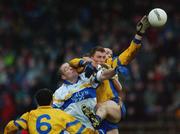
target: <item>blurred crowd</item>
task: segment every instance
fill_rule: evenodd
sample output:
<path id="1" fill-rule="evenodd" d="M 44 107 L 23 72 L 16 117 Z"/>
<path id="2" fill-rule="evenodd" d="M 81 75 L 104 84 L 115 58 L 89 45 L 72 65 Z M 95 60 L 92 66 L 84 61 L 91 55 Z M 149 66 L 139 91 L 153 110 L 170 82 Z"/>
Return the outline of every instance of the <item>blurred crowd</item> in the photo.
<path id="1" fill-rule="evenodd" d="M 180 120 L 180 61 L 180 11 L 179 7 L 180 2 L 177 0 L 171 0 L 171 4 L 168 0 L 148 0 L 144 1 L 132 0 L 124 0 L 120 1 L 116 0 L 99 0 L 97 1 L 83 0 L 70 1 L 60 0 L 1 0 L 0 5 L 0 125 L 1 130 L 6 122 L 18 116 L 24 112 L 35 107 L 33 96 L 36 90 L 45 87 L 56 90 L 61 81 L 57 73 L 57 68 L 62 62 L 67 61 L 75 57 L 80 57 L 90 51 L 91 48 L 99 45 L 113 49 L 114 56 L 119 54 L 128 47 L 135 34 L 136 28 L 136 24 L 141 17 L 149 12 L 153 7 L 160 7 L 168 13 L 168 23 L 162 28 L 150 28 L 144 37 L 143 42 L 143 47 L 135 59 L 128 67 L 130 72 L 128 76 L 122 79 L 126 92 L 125 102 L 127 105 L 128 121 L 141 121 L 156 120 L 167 115 L 172 115 Z"/>

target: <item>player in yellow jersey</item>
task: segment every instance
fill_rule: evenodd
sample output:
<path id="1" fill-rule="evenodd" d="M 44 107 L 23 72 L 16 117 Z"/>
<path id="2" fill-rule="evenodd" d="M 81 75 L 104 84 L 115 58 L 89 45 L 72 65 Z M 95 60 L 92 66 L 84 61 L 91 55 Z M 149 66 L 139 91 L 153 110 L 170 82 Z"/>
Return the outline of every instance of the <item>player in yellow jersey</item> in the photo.
<path id="1" fill-rule="evenodd" d="M 148 21 L 147 16 L 144 16 L 137 25 L 137 32 L 129 47 L 122 53 L 119 56 L 115 58 L 110 58 L 106 59 L 106 53 L 104 49 L 100 48 L 95 49 L 91 52 L 90 57 L 93 61 L 93 65 L 97 68 L 97 65 L 101 65 L 106 64 L 107 67 L 111 68 L 115 68 L 118 66 L 124 66 L 130 63 L 130 62 L 135 56 L 138 51 L 141 47 L 141 42 L 143 35 L 148 27 L 150 26 Z M 100 107 L 97 110 L 96 114 L 103 119 L 107 119 L 112 122 L 116 123 L 116 122 L 120 121 L 121 118 L 124 111 L 123 112 L 124 109 L 120 103 L 120 105 L 118 104 L 119 100 L 119 95 L 116 88 L 116 84 L 114 83 L 112 79 L 111 80 L 107 80 L 103 81 L 96 91 L 97 95 L 97 103 L 98 101 Z M 84 60 L 76 58 L 70 61 L 70 65 L 78 69 L 84 64 Z M 117 126 L 113 125 L 111 126 L 109 130 L 110 133 L 118 133 Z"/>
<path id="2" fill-rule="evenodd" d="M 117 77 L 113 77 L 112 79 L 106 80 L 105 80 L 99 84 L 101 85 L 97 88 L 96 92 L 96 94 L 98 89 L 99 91 L 99 95 L 109 95 L 110 99 L 108 99 L 103 102 L 98 102 L 96 112 L 96 116 L 94 116 L 88 108 L 89 107 L 84 108 L 86 107 L 83 108 L 84 114 L 88 116 L 92 122 L 96 117 L 99 121 L 103 120 L 105 120 L 101 123 L 104 124 L 99 127 L 109 132 L 106 132 L 109 134 L 114 133 L 118 133 L 118 127 L 116 123 L 118 123 L 123 116 L 124 116 L 126 111 L 124 105 L 120 99 L 119 101 L 120 97 L 119 97 L 122 93 L 122 88 L 118 80 L 117 81 Z M 91 58 L 95 61 L 94 64 L 101 65 L 107 69 L 108 68 L 112 68 L 108 66 L 110 65 L 106 65 L 104 61 L 106 60 L 107 55 L 105 49 L 101 47 L 98 47 L 94 49 L 93 50 L 90 54 Z M 100 126 L 96 126 L 96 124 L 92 123 L 93 124 L 95 128 Z M 100 96 L 97 96 L 97 102 L 99 97 Z"/>
<path id="3" fill-rule="evenodd" d="M 29 112 L 25 113 L 18 119 L 10 121 L 6 126 L 4 132 L 4 134 L 11 134 L 15 133 L 19 130 L 23 129 L 27 130 L 31 134 L 63 134 L 64 132 L 72 134 L 82 134 L 80 133 L 89 134 L 98 134 L 99 132 L 86 127 L 82 124 L 77 119 L 61 110 L 52 108 L 51 106 L 52 100 L 52 94 L 51 90 L 45 89 L 41 89 L 36 93 L 35 97 L 38 105 L 38 108 Z"/>

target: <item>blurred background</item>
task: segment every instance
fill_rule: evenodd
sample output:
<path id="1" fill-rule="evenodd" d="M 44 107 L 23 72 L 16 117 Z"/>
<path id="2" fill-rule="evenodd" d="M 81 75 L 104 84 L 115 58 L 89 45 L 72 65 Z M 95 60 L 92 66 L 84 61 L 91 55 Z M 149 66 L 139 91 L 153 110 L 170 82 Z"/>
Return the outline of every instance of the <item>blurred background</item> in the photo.
<path id="1" fill-rule="evenodd" d="M 67 61 L 75 57 L 80 57 L 84 54 L 90 51 L 90 49 L 98 45 L 106 47 L 112 48 L 115 56 L 119 54 L 128 47 L 135 34 L 136 28 L 136 24 L 143 15 L 147 14 L 152 8 L 159 7 L 166 11 L 168 15 L 168 23 L 162 28 L 150 28 L 145 36 L 143 40 L 143 47 L 135 59 L 128 67 L 130 72 L 128 76 L 123 79 L 123 84 L 126 90 L 125 102 L 127 106 L 127 118 L 120 122 L 120 134 L 180 134 L 180 41 L 180 0 L 148 0 L 144 1 L 136 0 L 99 0 L 95 1 L 89 0 L 73 0 L 75 1 L 55 0 L 0 0 L 0 130 L 3 134 L 3 127 L 10 119 L 15 119 L 23 113 L 34 108 L 35 104 L 33 98 L 34 93 L 39 89 L 46 87 L 55 91 L 61 82 L 57 74 L 57 68 L 62 62 Z"/>

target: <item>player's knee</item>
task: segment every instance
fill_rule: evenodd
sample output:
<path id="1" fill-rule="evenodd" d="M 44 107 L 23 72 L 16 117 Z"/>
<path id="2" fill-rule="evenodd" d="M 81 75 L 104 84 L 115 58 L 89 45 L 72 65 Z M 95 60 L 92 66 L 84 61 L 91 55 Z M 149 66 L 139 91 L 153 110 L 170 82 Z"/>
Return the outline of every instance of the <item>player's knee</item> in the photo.
<path id="1" fill-rule="evenodd" d="M 109 118 L 108 120 L 113 123 L 119 123 L 120 119 L 120 117 L 118 118 Z"/>
<path id="2" fill-rule="evenodd" d="M 113 121 L 114 123 L 118 123 L 120 120 L 125 119 L 126 115 L 126 108 L 124 104 L 123 102 L 121 106 L 117 105 L 119 106 L 114 109 L 113 108 L 113 113 L 112 116 L 113 114 L 112 118 L 113 116 Z"/>
<path id="3" fill-rule="evenodd" d="M 119 105 L 115 106 L 112 108 L 108 110 L 108 114 L 107 119 L 112 122 L 114 123 L 118 123 L 121 119 L 121 112 L 119 106 L 117 106 Z"/>

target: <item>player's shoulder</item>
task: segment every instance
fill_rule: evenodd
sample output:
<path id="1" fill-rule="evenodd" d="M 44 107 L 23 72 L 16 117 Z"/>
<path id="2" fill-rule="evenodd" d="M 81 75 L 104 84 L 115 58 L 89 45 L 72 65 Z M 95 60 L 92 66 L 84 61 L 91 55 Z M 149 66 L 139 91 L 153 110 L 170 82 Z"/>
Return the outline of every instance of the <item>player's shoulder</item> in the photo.
<path id="1" fill-rule="evenodd" d="M 31 116 L 33 116 L 37 114 L 39 110 L 38 109 L 38 108 L 34 109 L 33 109 L 28 112 L 24 113 L 26 114 L 23 114 L 31 118 Z"/>
<path id="2" fill-rule="evenodd" d="M 58 113 L 56 114 L 61 114 L 61 115 L 65 113 L 65 112 L 60 109 L 56 108 L 52 108 L 50 113 L 53 114 Z"/>
<path id="3" fill-rule="evenodd" d="M 62 84 L 61 86 L 56 89 L 55 94 L 58 93 L 63 93 L 67 91 L 67 89 L 66 91 L 67 87 L 66 84 Z"/>
<path id="4" fill-rule="evenodd" d="M 38 110 L 38 106 L 37 108 L 33 109 L 28 112 L 26 112 L 27 114 L 36 113 Z"/>
<path id="5" fill-rule="evenodd" d="M 48 114 L 51 115 L 62 115 L 57 117 L 58 118 L 63 118 L 61 117 L 69 116 L 69 114 L 62 110 L 58 108 L 52 108 L 49 112 L 48 110 Z"/>
<path id="6" fill-rule="evenodd" d="M 66 85 L 64 84 L 58 88 L 54 93 L 53 95 L 54 97 L 59 99 L 63 99 L 65 95 L 66 96 L 67 95 L 69 91 Z"/>

